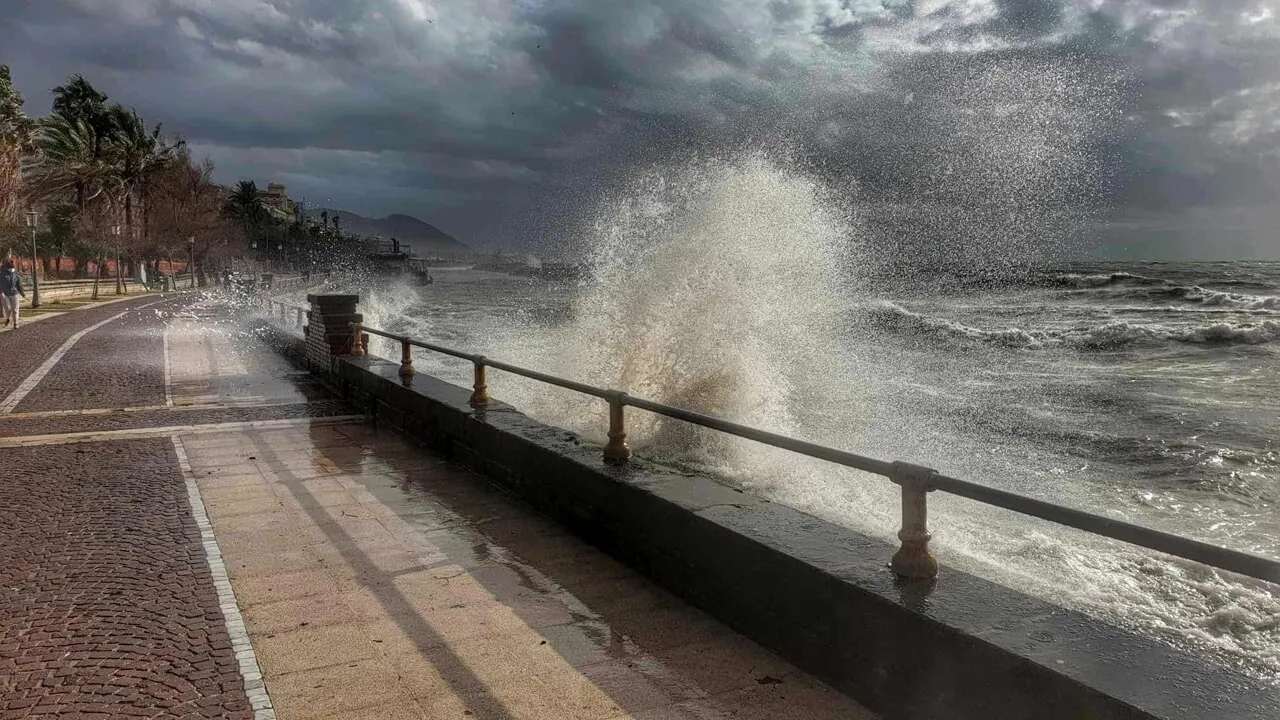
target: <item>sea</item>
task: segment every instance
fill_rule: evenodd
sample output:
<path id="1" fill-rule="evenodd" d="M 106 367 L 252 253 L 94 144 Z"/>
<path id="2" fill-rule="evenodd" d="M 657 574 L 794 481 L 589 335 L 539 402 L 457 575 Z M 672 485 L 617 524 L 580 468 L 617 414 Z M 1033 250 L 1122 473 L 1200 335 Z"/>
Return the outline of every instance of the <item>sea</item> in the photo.
<path id="1" fill-rule="evenodd" d="M 644 192 L 603 208 L 582 255 L 589 271 L 578 281 L 553 281 L 460 268 L 437 268 L 432 285 L 384 284 L 361 290 L 365 322 L 382 329 L 881 459 L 910 461 L 964 479 L 1280 560 L 1280 262 L 1036 261 L 996 275 L 955 267 L 912 270 L 909 256 L 890 271 L 866 261 L 875 238 L 861 237 L 857 219 L 835 212 L 813 186 L 775 169 L 738 167 L 679 190 Z M 1280 682 L 1280 586 L 1246 579 L 942 493 L 930 495 L 931 543 L 942 563 L 1165 641 L 1242 672 Z M 890 541 L 901 523 L 899 491 L 884 479 L 630 409 L 627 438 L 636 454 L 685 470 L 711 474 L 755 494 Z M 488 383 L 494 397 L 588 440 L 603 442 L 608 411 L 602 402 L 492 370 Z M 470 384 L 470 365 L 420 350 L 414 366 L 462 385 Z M 398 359 L 399 348 L 375 342 L 373 352 Z"/>

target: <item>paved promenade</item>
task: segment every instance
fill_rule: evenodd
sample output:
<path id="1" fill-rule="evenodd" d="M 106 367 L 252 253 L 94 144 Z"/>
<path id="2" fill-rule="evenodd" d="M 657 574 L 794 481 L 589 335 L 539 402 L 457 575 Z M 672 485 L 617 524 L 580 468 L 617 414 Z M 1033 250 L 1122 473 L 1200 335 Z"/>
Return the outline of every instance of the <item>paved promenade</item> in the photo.
<path id="1" fill-rule="evenodd" d="M 445 719 L 569 719 L 870 718 L 860 707 L 630 571 L 473 476 L 372 425 L 227 321 L 214 301 L 180 295 L 145 297 L 54 317 L 0 337 L 0 459 L 0 719 L 145 717 Z"/>

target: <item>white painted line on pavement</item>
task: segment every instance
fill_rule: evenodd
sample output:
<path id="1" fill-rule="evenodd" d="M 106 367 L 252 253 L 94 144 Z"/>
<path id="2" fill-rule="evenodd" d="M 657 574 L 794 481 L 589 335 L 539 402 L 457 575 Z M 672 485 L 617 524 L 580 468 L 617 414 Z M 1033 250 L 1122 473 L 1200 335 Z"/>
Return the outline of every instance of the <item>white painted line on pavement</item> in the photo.
<path id="1" fill-rule="evenodd" d="M 309 405 L 336 402 L 332 400 L 306 400 L 273 402 L 243 401 L 237 399 L 231 402 L 193 403 L 189 404 L 132 406 L 126 407 L 59 410 L 10 413 L 6 418 L 10 420 L 78 416 L 92 416 L 164 411 L 181 412 L 195 410 L 222 410 L 282 407 L 298 405 Z"/>
<path id="2" fill-rule="evenodd" d="M 19 385 L 0 405 L 0 415 L 8 415 L 43 379 L 79 340 L 89 333 L 129 313 L 146 308 L 165 301 L 161 299 L 124 311 L 74 334 L 57 349 L 50 357 Z"/>
<path id="3" fill-rule="evenodd" d="M 231 645 L 231 649 L 235 656 L 242 676 L 247 697 L 254 711 L 254 720 L 275 720 L 276 715 L 264 683 L 262 674 L 232 587 L 206 508 L 187 454 L 179 436 L 175 434 L 170 437 L 182 471 L 193 517 L 200 531 L 205 557 L 208 564 Z"/>
<path id="4" fill-rule="evenodd" d="M 366 420 L 365 415 L 344 415 L 318 418 L 305 418 L 247 421 L 110 430 L 10 437 L 0 438 L 0 448 L 77 444 L 118 440 L 147 439 L 178 434 L 182 435 L 220 433 L 247 429 L 262 430 L 352 423 Z"/>
<path id="5" fill-rule="evenodd" d="M 172 382 L 171 365 L 169 343 L 169 325 L 166 321 L 162 330 L 164 367 L 164 377 L 165 405 L 169 407 L 173 406 Z"/>

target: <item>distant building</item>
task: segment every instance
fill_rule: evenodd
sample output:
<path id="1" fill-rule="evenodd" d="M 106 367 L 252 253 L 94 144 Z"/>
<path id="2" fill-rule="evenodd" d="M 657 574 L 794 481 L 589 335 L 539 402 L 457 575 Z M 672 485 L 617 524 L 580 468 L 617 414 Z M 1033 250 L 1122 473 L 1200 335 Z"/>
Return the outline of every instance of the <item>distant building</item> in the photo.
<path id="1" fill-rule="evenodd" d="M 288 221 L 296 220 L 297 215 L 297 208 L 295 204 L 288 196 L 284 184 L 271 183 L 262 194 L 262 202 L 272 216 L 279 220 Z"/>

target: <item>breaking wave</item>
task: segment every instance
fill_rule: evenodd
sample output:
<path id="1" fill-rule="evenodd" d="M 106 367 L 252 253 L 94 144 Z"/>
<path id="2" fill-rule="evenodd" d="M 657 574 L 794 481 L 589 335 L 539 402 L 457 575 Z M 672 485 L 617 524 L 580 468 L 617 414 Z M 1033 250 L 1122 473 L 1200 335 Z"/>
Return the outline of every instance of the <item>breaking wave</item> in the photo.
<path id="1" fill-rule="evenodd" d="M 1280 296 L 1268 295 L 1256 295 L 1219 291 L 1197 285 L 1175 285 L 1165 281 L 1126 272 L 1092 275 L 1070 274 L 1054 276 L 1050 282 L 1051 286 L 1080 290 L 1119 288 L 1118 292 L 1109 293 L 1111 297 L 1121 297 L 1157 301 L 1174 301 L 1247 310 L 1280 310 Z"/>
<path id="2" fill-rule="evenodd" d="M 1199 286 L 1175 286 L 1150 293 L 1155 296 L 1212 306 L 1235 308 L 1246 310 L 1271 310 L 1280 309 L 1280 296 L 1263 296 L 1222 292 L 1204 288 Z"/>
<path id="3" fill-rule="evenodd" d="M 1125 284 L 1162 284 L 1163 281 L 1127 272 L 1118 272 L 1107 274 L 1077 274 L 1073 273 L 1054 276 L 1051 280 L 1051 284 L 1063 287 L 1086 289 Z"/>
<path id="4" fill-rule="evenodd" d="M 1256 295 L 1216 290 L 1196 284 L 1178 285 L 1165 280 L 1128 272 L 1114 272 L 1101 274 L 1083 274 L 1071 273 L 1051 276 L 1046 283 L 1050 286 L 1074 290 L 1110 290 L 1107 296 L 1156 301 L 1172 301 L 1245 310 L 1280 310 L 1280 296 L 1270 295 Z M 1212 283 L 1233 287 L 1246 287 L 1270 290 L 1269 284 L 1230 280 Z"/>
<path id="5" fill-rule="evenodd" d="M 1136 345 L 1155 345 L 1169 343 L 1234 345 L 1256 345 L 1280 341 L 1280 321 L 1268 320 L 1257 323 L 1234 323 L 1222 322 L 1189 328 L 1136 324 L 1123 321 L 1059 330 L 1043 330 L 1031 331 L 1018 328 L 990 329 L 975 328 L 950 320 L 922 315 L 887 301 L 881 301 L 866 307 L 866 316 L 873 325 L 881 329 L 901 334 L 938 336 L 1022 349 L 1037 349 L 1063 346 L 1083 350 L 1114 350 Z"/>

